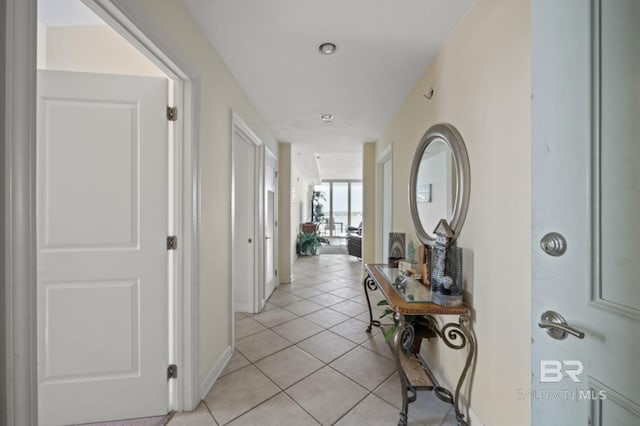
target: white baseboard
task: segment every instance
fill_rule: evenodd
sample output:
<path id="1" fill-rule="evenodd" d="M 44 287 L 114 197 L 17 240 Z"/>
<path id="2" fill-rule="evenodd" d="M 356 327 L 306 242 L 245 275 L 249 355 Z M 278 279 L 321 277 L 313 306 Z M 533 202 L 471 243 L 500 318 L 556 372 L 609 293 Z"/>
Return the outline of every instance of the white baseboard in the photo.
<path id="1" fill-rule="evenodd" d="M 249 308 L 249 303 L 245 302 L 234 302 L 233 304 L 234 312 L 251 312 Z"/>
<path id="2" fill-rule="evenodd" d="M 200 385 L 200 399 L 203 400 L 209 392 L 224 369 L 231 358 L 233 353 L 233 346 L 228 346 L 221 356 L 218 361 L 207 375 Z"/>
<path id="3" fill-rule="evenodd" d="M 278 283 L 281 284 L 291 284 L 294 282 L 295 278 L 293 272 L 287 277 L 282 276 L 281 279 L 279 279 Z"/>
<path id="4" fill-rule="evenodd" d="M 451 384 L 444 370 L 441 366 L 427 351 L 423 350 L 421 354 L 424 359 L 427 363 L 436 380 L 442 386 L 454 392 L 455 390 L 455 386 Z M 467 421 L 470 426 L 484 426 L 484 424 L 473 410 L 464 396 L 460 394 L 461 405 L 465 414 L 469 414 Z"/>

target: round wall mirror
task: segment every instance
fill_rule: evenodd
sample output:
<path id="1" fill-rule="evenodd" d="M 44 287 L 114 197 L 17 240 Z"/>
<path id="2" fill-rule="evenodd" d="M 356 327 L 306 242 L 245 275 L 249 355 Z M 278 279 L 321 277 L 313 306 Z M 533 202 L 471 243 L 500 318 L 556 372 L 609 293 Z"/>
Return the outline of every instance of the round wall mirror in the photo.
<path id="1" fill-rule="evenodd" d="M 433 245 L 435 239 L 434 230 L 441 219 L 446 219 L 454 234 L 452 242 L 458 237 L 465 220 L 467 213 L 470 189 L 470 171 L 468 154 L 463 139 L 457 130 L 451 124 L 441 123 L 430 127 L 420 141 L 416 150 L 411 169 L 409 185 L 409 202 L 412 219 L 417 236 L 423 244 Z"/>

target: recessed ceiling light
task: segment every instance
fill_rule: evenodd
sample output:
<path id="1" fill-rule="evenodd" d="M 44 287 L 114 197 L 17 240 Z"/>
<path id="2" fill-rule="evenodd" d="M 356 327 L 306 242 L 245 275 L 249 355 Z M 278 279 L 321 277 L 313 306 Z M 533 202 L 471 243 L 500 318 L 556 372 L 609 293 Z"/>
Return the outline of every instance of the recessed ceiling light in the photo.
<path id="1" fill-rule="evenodd" d="M 323 54 L 326 55 L 330 55 L 334 54 L 337 48 L 336 44 L 331 42 L 322 42 L 318 47 L 319 51 Z"/>
<path id="2" fill-rule="evenodd" d="M 321 115 L 321 119 L 325 122 L 329 122 L 333 120 L 334 116 L 333 115 L 328 113 L 325 113 Z"/>

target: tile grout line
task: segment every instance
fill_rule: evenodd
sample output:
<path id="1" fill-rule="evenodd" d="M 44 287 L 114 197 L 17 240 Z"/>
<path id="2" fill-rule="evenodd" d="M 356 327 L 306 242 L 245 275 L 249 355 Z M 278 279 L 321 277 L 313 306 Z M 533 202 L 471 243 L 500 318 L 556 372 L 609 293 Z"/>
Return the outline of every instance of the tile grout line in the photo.
<path id="1" fill-rule="evenodd" d="M 366 322 L 358 318 L 368 310 L 354 314 L 342 312 L 331 307 L 348 301 L 367 307 L 359 301 L 351 300 L 363 296 L 362 287 L 359 288 L 360 293 L 350 298 L 345 298 L 332 293 L 342 288 L 349 288 L 355 290 L 356 286 L 360 286 L 361 282 L 342 277 L 349 281 L 353 281 L 354 285 L 345 285 L 339 288 L 331 290 L 316 288 L 315 285 L 322 285 L 325 281 L 318 284 L 310 285 L 301 284 L 300 288 L 312 288 L 321 293 L 307 297 L 302 297 L 290 292 L 290 289 L 276 288 L 282 291 L 295 296 L 300 299 L 283 305 L 270 302 L 274 306 L 296 316 L 292 319 L 269 327 L 254 318 L 254 320 L 266 329 L 242 337 L 247 338 L 268 330 L 285 339 L 290 344 L 279 350 L 254 361 L 249 360 L 240 350 L 236 349 L 250 364 L 233 371 L 237 371 L 250 365 L 254 367 L 279 389 L 279 392 L 230 420 L 227 424 L 259 407 L 282 393 L 316 421 L 320 423 L 317 419 L 296 401 L 287 391 L 297 384 L 323 369 L 327 366 L 332 371 L 366 391 L 366 394 L 336 420 L 331 424 L 335 424 L 350 413 L 367 398 L 374 395 L 392 406 L 390 402 L 374 394 L 382 386 L 395 374 L 395 370 L 372 389 L 370 390 L 338 370 L 330 364 L 360 348 L 388 360 L 390 359 L 364 345 L 376 337 L 372 335 L 362 342 L 352 340 L 340 334 L 332 329 L 352 320 L 356 320 L 366 327 Z M 296 348 L 320 363 L 321 367 L 317 368 L 286 387 L 279 386 L 266 372 L 259 368 L 256 364 L 264 359 L 292 348 Z M 308 340 L 326 331 L 347 341 L 355 346 L 326 363 L 297 345 Z M 319 331 L 295 343 L 278 333 L 275 328 L 292 322 L 301 318 L 306 319 L 321 328 Z M 315 311 L 302 315 L 297 314 L 286 309 L 286 306 L 303 301 L 309 301 L 315 304 L 310 299 L 325 294 L 343 299 L 327 306 L 317 304 L 321 307 Z M 329 326 L 318 324 L 305 317 L 325 309 L 344 315 L 345 319 Z M 204 402 L 206 408 L 213 419 L 219 424 L 208 405 Z M 256 315 L 249 315 L 236 321 L 248 318 L 252 318 Z M 360 271 L 354 272 L 360 275 Z"/>
<path id="2" fill-rule="evenodd" d="M 365 346 L 364 345 L 369 339 L 362 343 L 355 342 L 334 332 L 329 328 L 324 328 L 324 331 L 328 331 L 337 336 L 345 339 L 356 345 L 356 346 L 348 350 L 337 357 L 325 363 L 295 344 L 292 345 L 324 364 L 323 366 L 311 372 L 285 388 L 283 388 L 276 384 L 285 394 L 306 412 L 317 421 L 319 420 L 305 410 L 292 396 L 287 393 L 287 390 L 324 368 L 327 367 L 333 371 L 351 382 L 364 389 L 367 393 L 363 398 L 359 400 L 347 411 L 334 422 L 331 424 L 334 425 L 347 415 L 365 399 L 372 395 L 376 396 L 390 405 L 390 403 L 379 396 L 375 395 L 375 391 L 381 387 L 386 381 L 396 373 L 395 369 L 389 376 L 384 378 L 381 382 L 374 387 L 374 389 L 370 390 L 338 370 L 334 366 L 330 365 L 337 360 L 360 348 L 370 352 L 375 355 L 385 358 L 385 360 L 390 360 Z M 350 320 L 361 314 L 360 313 L 353 316 L 351 316 L 346 320 L 332 326 L 330 327 L 333 328 Z M 266 372 L 262 370 L 256 365 L 256 368 L 268 377 Z M 314 336 L 310 336 L 310 337 L 297 343 L 300 343 Z M 289 347 L 281 350 L 280 352 L 291 347 Z M 364 322 L 362 326 L 367 326 Z M 315 335 L 322 333 L 323 332 L 319 332 Z M 285 309 L 287 308 L 283 307 L 281 308 Z M 299 318 L 303 318 L 300 315 Z"/>
<path id="3" fill-rule="evenodd" d="M 267 328 L 246 337 L 250 337 L 266 331 L 271 331 L 289 342 L 289 345 L 274 352 L 264 356 L 252 362 L 252 361 L 248 359 L 247 355 L 243 354 L 241 350 L 236 347 L 234 347 L 247 361 L 253 364 L 263 360 L 271 356 L 279 353 L 294 346 L 321 362 L 324 362 L 297 345 L 316 336 L 326 331 L 331 333 L 356 345 L 355 347 L 333 359 L 330 362 L 334 361 L 352 350 L 365 344 L 369 339 L 362 343 L 356 342 L 333 331 L 329 328 L 326 328 L 320 325 L 316 324 L 324 329 L 295 343 L 292 342 L 284 336 L 281 335 L 276 331 L 271 328 Z M 356 319 L 353 317 L 330 327 L 332 328 L 347 322 L 351 319 Z M 363 346 L 366 349 L 377 354 L 376 352 Z M 247 366 L 243 366 L 233 371 L 236 371 Z M 294 319 L 288 322 L 296 321 Z M 280 324 L 273 327 L 278 327 Z M 367 326 L 364 322 L 363 325 Z M 299 317 L 298 319 L 303 317 Z M 230 374 L 228 373 L 224 375 Z"/>
<path id="4" fill-rule="evenodd" d="M 351 342 L 355 343 L 357 346 L 346 352 L 329 363 L 325 364 L 330 368 L 347 379 L 360 386 L 364 388 L 368 393 L 361 399 L 351 408 L 347 411 L 339 418 L 331 424 L 333 425 L 337 424 L 343 418 L 349 414 L 354 409 L 366 399 L 373 395 L 379 398 L 391 406 L 394 406 L 389 402 L 374 393 L 390 379 L 397 371 L 394 370 L 389 376 L 384 378 L 381 382 L 371 390 L 366 388 L 341 372 L 337 370 L 329 364 L 342 357 L 358 349 L 358 348 L 362 348 L 374 354 L 382 357 L 388 360 L 390 360 L 367 347 L 363 345 L 368 342 L 369 339 L 373 339 L 374 335 L 369 338 L 362 343 L 353 342 L 351 339 Z M 350 317 L 350 318 L 358 320 L 354 317 L 361 315 L 363 313 L 360 313 Z M 354 298 L 361 296 L 359 295 L 345 300 L 351 300 Z M 337 324 L 331 328 L 340 325 Z M 341 324 L 349 320 L 345 320 L 344 322 L 340 323 Z M 354 303 L 360 303 L 355 301 L 354 301 Z M 330 331 L 332 330 L 326 329 Z"/>
<path id="5" fill-rule="evenodd" d="M 318 359 L 323 365 L 323 366 L 311 372 L 285 388 L 281 390 L 297 405 L 317 422 L 322 425 L 322 423 L 295 400 L 295 398 L 286 391 L 326 367 L 330 369 L 358 386 L 359 386 L 368 391 L 365 387 L 345 375 L 341 372 L 337 370 L 329 364 L 360 347 L 356 342 L 356 346 L 337 357 L 327 362 Z M 366 398 L 371 394 L 369 392 L 365 397 L 360 400 L 335 421 L 331 424 L 334 425 L 338 422 Z M 317 359 L 316 357 L 296 345 L 293 345 L 315 359 Z M 326 328 L 322 331 L 328 331 L 336 335 L 337 334 Z M 345 338 L 343 337 L 338 335 L 340 337 Z M 339 323 L 338 325 L 343 323 Z M 314 337 L 312 336 L 308 338 Z M 263 374 L 267 374 L 263 372 Z"/>
<path id="6" fill-rule="evenodd" d="M 213 420 L 215 422 L 216 426 L 220 426 L 220 424 L 213 414 L 213 413 L 209 407 L 205 400 L 202 401 L 207 411 Z"/>
<path id="7" fill-rule="evenodd" d="M 285 336 L 281 336 L 292 344 L 290 345 L 262 358 L 255 361 L 256 362 L 249 361 L 246 355 L 242 354 L 248 360 L 250 364 L 254 367 L 260 372 L 281 391 L 269 398 L 236 417 L 230 420 L 227 424 L 244 415 L 264 404 L 270 400 L 274 398 L 281 393 L 283 393 L 292 401 L 318 423 L 323 424 L 310 413 L 293 398 L 286 390 L 289 389 L 322 369 L 328 367 L 352 382 L 368 391 L 368 390 L 358 383 L 349 378 L 338 371 L 327 363 L 317 358 L 303 349 L 296 345 L 298 343 L 294 343 L 288 340 Z M 262 360 L 278 353 L 279 353 L 284 351 L 292 347 L 295 347 L 319 362 L 323 365 L 295 382 L 284 388 L 279 385 L 264 371 L 256 364 Z M 338 335 L 327 328 L 319 324 L 313 323 L 323 328 L 317 333 L 302 340 L 298 344 L 313 337 L 325 331 L 328 331 L 340 337 L 345 338 Z M 298 317 L 280 324 L 277 324 L 271 327 L 266 328 L 278 335 L 281 335 L 273 329 L 279 326 L 293 321 L 300 318 L 304 317 L 291 312 Z M 353 341 L 353 343 L 357 346 L 328 362 L 332 362 L 341 357 L 354 350 L 361 346 Z M 347 414 L 356 406 L 362 401 L 360 400 L 350 409 L 345 413 L 340 418 Z M 334 327 L 347 321 L 354 317 L 348 317 L 350 318 L 330 327 Z M 317 311 L 328 308 L 329 307 L 323 307 Z M 280 306 L 281 309 L 287 309 L 283 306 Z M 260 321 L 256 320 L 255 321 L 260 323 Z M 307 300 L 306 298 L 301 300 Z M 266 327 L 265 324 L 261 324 Z"/>

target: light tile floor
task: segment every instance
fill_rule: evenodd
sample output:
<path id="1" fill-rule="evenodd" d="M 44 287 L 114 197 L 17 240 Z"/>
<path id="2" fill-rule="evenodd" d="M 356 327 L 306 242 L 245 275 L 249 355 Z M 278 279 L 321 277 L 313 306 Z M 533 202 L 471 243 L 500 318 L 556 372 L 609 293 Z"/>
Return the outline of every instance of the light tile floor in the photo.
<path id="1" fill-rule="evenodd" d="M 381 333 L 375 327 L 371 334 L 365 332 L 369 318 L 361 280 L 362 262 L 346 255 L 323 255 L 299 258 L 294 266 L 294 283 L 280 286 L 275 290 L 263 312 L 255 315 L 235 313 L 235 353 L 211 391 L 194 413 L 176 413 L 168 424 L 172 426 L 237 425 L 277 426 L 334 425 L 342 426 L 379 425 L 396 425 L 401 404 L 400 385 L 390 351 Z M 417 401 L 409 405 L 410 425 L 456 425 L 451 406 L 441 402 L 429 392 L 419 392 Z M 382 296 L 374 293 L 371 300 L 377 318 L 381 310 L 375 306 Z"/>

